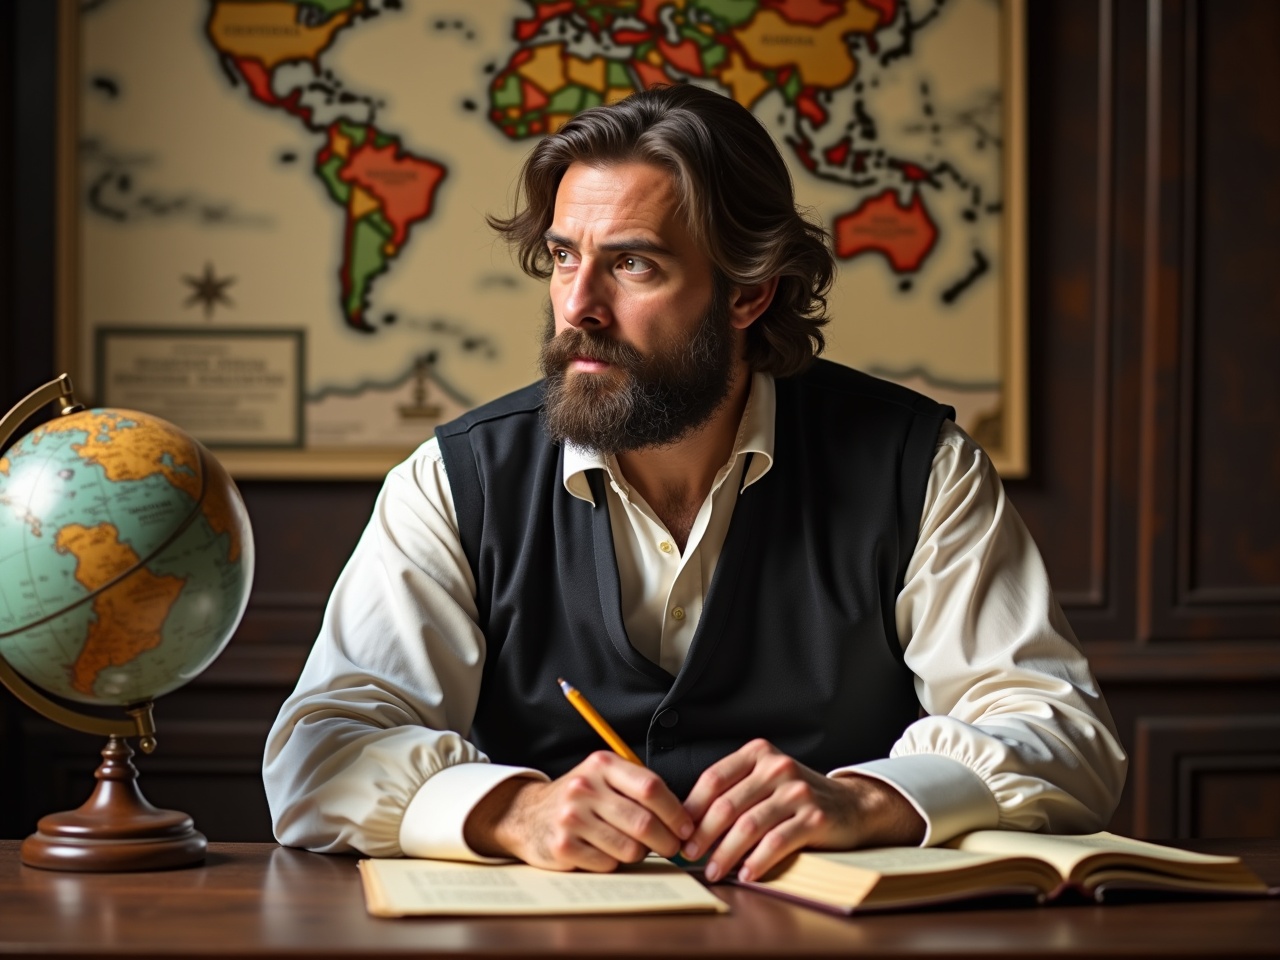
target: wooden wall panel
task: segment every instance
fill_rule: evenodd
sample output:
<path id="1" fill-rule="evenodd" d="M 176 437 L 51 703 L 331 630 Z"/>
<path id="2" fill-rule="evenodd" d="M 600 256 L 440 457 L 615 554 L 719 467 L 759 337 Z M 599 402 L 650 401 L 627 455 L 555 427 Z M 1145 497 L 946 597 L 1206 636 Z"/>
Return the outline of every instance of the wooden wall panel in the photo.
<path id="1" fill-rule="evenodd" d="M 1280 529 L 1270 493 L 1280 481 L 1280 443 L 1274 427 L 1280 414 L 1280 391 L 1274 372 L 1280 349 L 1275 319 L 1277 285 L 1274 270 L 1249 271 L 1277 253 L 1280 195 L 1272 174 L 1247 175 L 1280 167 L 1280 145 L 1273 131 L 1280 114 L 1274 95 L 1280 37 L 1277 6 L 1258 2 L 1203 3 L 1168 0 L 1151 4 L 1149 40 L 1148 194 L 1144 308 L 1143 433 L 1139 639 L 1145 640 L 1275 638 L 1280 634 Z"/>
<path id="2" fill-rule="evenodd" d="M 1134 747 L 1132 781 L 1136 813 L 1133 829 L 1141 835 L 1175 837 L 1280 836 L 1280 805 L 1271 805 L 1270 799 L 1280 795 L 1280 714 L 1143 716 L 1138 722 Z M 1247 787 L 1250 792 L 1231 793 L 1231 784 Z"/>
<path id="3" fill-rule="evenodd" d="M 1199 104 L 1196 135 L 1188 146 L 1195 151 L 1198 172 L 1192 236 L 1187 246 L 1194 259 L 1185 269 L 1195 278 L 1192 291 L 1193 340 L 1184 354 L 1184 384 L 1181 401 L 1187 449 L 1180 465 L 1179 480 L 1184 486 L 1177 560 L 1181 604 L 1247 608 L 1247 618 L 1232 623 L 1235 636 L 1275 637 L 1280 627 L 1280 511 L 1274 508 L 1280 485 L 1280 445 L 1275 441 L 1280 412 L 1280 302 L 1275 277 L 1278 243 L 1258 240 L 1280 236 L 1280 52 L 1280 4 L 1262 4 L 1255 10 L 1238 4 L 1200 2 L 1193 53 L 1198 78 L 1187 97 Z"/>

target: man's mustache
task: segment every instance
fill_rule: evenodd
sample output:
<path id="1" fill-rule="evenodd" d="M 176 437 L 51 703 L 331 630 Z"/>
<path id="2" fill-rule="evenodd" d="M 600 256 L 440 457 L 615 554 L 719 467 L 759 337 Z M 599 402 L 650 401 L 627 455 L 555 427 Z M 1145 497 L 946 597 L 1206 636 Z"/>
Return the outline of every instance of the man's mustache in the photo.
<path id="1" fill-rule="evenodd" d="M 544 344 L 541 361 L 544 374 L 549 375 L 562 372 L 575 359 L 582 358 L 615 366 L 627 371 L 633 371 L 644 364 L 644 357 L 635 347 L 604 334 L 591 334 L 580 328 L 570 328 L 549 338 Z"/>

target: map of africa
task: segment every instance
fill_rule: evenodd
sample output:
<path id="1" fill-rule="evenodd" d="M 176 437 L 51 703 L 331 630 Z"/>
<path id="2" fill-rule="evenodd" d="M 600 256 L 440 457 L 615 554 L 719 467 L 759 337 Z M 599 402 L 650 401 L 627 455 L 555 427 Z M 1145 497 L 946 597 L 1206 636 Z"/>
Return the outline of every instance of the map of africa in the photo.
<path id="1" fill-rule="evenodd" d="M 692 81 L 747 105 L 774 134 L 793 169 L 798 199 L 830 231 L 842 271 L 833 297 L 828 356 L 908 384 L 957 406 L 962 424 L 998 449 L 1006 402 L 1002 348 L 1002 164 L 1000 4 L 991 0 L 488 0 L 484 4 L 389 0 L 97 0 L 81 12 L 82 353 L 99 356 L 101 392 L 131 388 L 130 398 L 155 396 L 162 413 L 213 443 L 227 442 L 197 408 L 196 392 L 164 393 L 191 359 L 102 362 L 104 337 L 121 328 L 206 334 L 279 329 L 302 330 L 300 448 L 411 448 L 437 423 L 532 379 L 544 290 L 519 272 L 484 224 L 484 215 L 509 211 L 515 174 L 530 145 L 579 111 L 657 84 Z M 208 406 L 218 404 L 217 384 L 242 383 L 234 402 L 271 401 L 274 375 L 190 379 L 209 386 Z M 247 406 L 239 431 L 253 443 L 252 411 Z"/>

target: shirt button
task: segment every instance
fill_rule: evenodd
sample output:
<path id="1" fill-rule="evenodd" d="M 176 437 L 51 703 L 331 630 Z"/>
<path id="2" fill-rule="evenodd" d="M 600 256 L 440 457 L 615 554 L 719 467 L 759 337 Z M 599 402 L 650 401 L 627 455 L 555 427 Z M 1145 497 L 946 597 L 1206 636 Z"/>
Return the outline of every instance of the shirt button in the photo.
<path id="1" fill-rule="evenodd" d="M 679 716 L 677 710 L 667 710 L 662 713 L 658 719 L 659 724 L 664 728 L 669 729 L 676 726 L 679 720 Z"/>
<path id="2" fill-rule="evenodd" d="M 671 612 L 672 617 L 678 621 L 682 621 L 685 617 L 685 612 L 682 607 L 676 606 Z"/>
<path id="3" fill-rule="evenodd" d="M 670 554 L 673 550 L 673 544 L 668 541 L 664 541 L 659 544 L 659 548 L 663 553 Z"/>

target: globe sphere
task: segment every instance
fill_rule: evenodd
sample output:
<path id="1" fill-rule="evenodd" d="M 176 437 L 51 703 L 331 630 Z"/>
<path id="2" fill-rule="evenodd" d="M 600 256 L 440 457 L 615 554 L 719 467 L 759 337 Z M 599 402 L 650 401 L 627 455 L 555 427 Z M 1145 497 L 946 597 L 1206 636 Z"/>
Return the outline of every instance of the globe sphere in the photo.
<path id="1" fill-rule="evenodd" d="M 224 648 L 243 615 L 252 583 L 254 548 L 247 512 L 231 478 L 207 449 L 173 424 L 154 416 L 126 409 L 93 409 L 55 418 L 14 443 L 0 459 L 0 654 L 27 682 L 66 699 L 98 705 L 127 705 L 151 699 L 178 688 L 203 671 Z"/>

